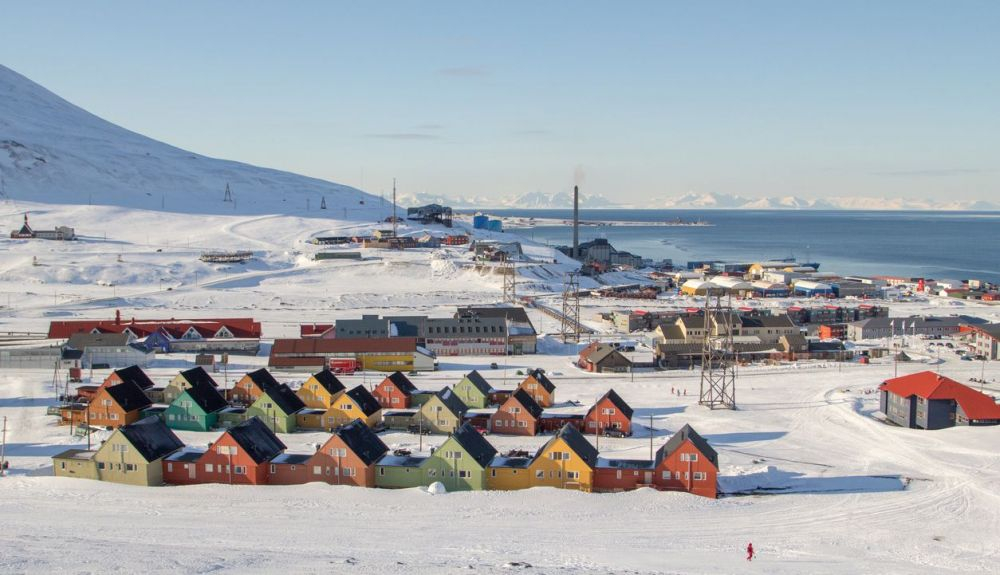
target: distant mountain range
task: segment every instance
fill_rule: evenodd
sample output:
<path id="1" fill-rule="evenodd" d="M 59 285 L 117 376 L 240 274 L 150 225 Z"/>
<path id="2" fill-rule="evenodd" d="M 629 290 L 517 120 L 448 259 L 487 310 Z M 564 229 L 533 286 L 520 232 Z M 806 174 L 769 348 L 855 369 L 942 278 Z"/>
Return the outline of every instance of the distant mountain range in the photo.
<path id="1" fill-rule="evenodd" d="M 991 211 L 1000 210 L 1000 203 L 983 201 L 937 200 L 840 196 L 817 199 L 810 199 L 794 196 L 753 198 L 730 194 L 694 192 L 675 197 L 652 199 L 646 204 L 622 203 L 611 201 L 606 196 L 581 194 L 581 208 L 659 209 L 761 209 L 816 210 L 868 210 Z M 509 208 L 532 209 L 567 209 L 572 207 L 572 192 L 561 192 L 549 194 L 535 192 L 498 198 L 475 197 L 463 198 L 452 198 L 430 194 L 403 195 L 398 199 L 401 206 L 414 206 L 435 203 L 465 209 L 494 209 Z"/>

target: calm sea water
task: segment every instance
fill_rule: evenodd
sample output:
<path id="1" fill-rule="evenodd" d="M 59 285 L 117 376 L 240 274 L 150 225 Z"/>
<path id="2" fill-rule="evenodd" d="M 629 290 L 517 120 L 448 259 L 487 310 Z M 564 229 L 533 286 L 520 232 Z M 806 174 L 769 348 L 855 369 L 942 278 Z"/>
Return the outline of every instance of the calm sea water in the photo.
<path id="1" fill-rule="evenodd" d="M 669 227 L 652 225 L 580 227 L 580 241 L 605 237 L 617 248 L 655 259 L 671 258 L 677 266 L 693 260 L 756 261 L 794 256 L 800 261 L 820 262 L 821 270 L 847 274 L 878 274 L 956 279 L 978 278 L 1000 282 L 1000 212 L 901 212 L 738 210 L 629 210 L 581 209 L 581 220 L 593 221 L 662 222 L 679 218 L 689 221 L 701 219 L 714 225 L 707 227 Z M 564 224 L 509 230 L 554 245 L 568 245 L 572 239 L 572 229 Z M 508 210 L 491 211 L 490 215 L 569 219 L 573 210 Z"/>

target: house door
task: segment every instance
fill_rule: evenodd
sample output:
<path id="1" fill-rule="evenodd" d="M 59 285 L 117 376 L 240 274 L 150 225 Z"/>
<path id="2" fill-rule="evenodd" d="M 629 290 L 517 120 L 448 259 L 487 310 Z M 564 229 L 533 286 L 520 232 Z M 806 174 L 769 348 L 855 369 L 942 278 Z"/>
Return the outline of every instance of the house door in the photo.
<path id="1" fill-rule="evenodd" d="M 195 479 L 196 471 L 196 465 L 194 464 L 189 464 L 188 467 L 188 473 L 189 479 Z"/>
<path id="2" fill-rule="evenodd" d="M 644 472 L 644 484 L 648 485 L 652 484 L 653 480 L 653 472 L 649 471 L 645 471 L 647 472 Z"/>

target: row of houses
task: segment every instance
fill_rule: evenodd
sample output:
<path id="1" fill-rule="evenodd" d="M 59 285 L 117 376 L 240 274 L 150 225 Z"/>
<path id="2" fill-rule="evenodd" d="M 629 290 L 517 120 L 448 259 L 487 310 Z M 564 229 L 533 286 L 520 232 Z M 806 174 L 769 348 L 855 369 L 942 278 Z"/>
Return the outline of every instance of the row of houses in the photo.
<path id="1" fill-rule="evenodd" d="M 274 432 L 287 433 L 304 430 L 331 430 L 357 419 L 376 430 L 388 428 L 447 435 L 468 421 L 484 432 L 514 435 L 532 435 L 554 431 L 567 422 L 588 432 L 630 436 L 632 410 L 612 389 L 584 414 L 546 413 L 545 409 L 555 405 L 555 387 L 541 370 L 532 370 L 514 390 L 495 390 L 476 370 L 464 376 L 455 387 L 432 392 L 418 390 L 401 371 L 384 378 L 370 393 L 362 384 L 349 389 L 329 370 L 322 370 L 310 376 L 297 390 L 277 381 L 265 368 L 252 371 L 240 378 L 231 390 L 221 390 L 209 373 L 199 366 L 181 372 L 160 388 L 137 366 L 113 371 L 99 386 L 80 386 L 74 399 L 59 408 L 61 423 L 86 428 L 117 428 L 151 415 L 159 416 L 171 429 L 198 431 L 230 427 L 257 417 Z"/>
<path id="2" fill-rule="evenodd" d="M 939 337 L 952 336 L 958 334 L 964 330 L 972 330 L 988 324 L 987 320 L 972 316 L 965 315 L 933 316 L 922 315 L 905 317 L 876 317 L 848 323 L 846 327 L 846 337 L 853 341 L 886 338 L 896 336 L 916 336 Z"/>
<path id="3" fill-rule="evenodd" d="M 93 450 L 69 449 L 52 457 L 56 477 L 73 477 L 144 486 L 216 483 L 238 485 L 290 485 L 317 482 L 338 485 L 394 489 L 424 487 L 440 482 L 448 491 L 524 489 L 543 486 L 594 492 L 617 492 L 645 487 L 668 491 L 682 491 L 713 498 L 717 496 L 718 455 L 708 442 L 687 425 L 670 437 L 648 461 L 605 458 L 574 426 L 564 426 L 532 455 L 524 451 L 501 454 L 471 424 L 464 424 L 428 453 L 392 452 L 364 422 L 357 420 L 340 427 L 312 453 L 292 453 L 260 418 L 251 418 L 227 430 L 206 447 L 185 446 L 161 419 L 151 416 L 118 428 L 101 446 Z"/>

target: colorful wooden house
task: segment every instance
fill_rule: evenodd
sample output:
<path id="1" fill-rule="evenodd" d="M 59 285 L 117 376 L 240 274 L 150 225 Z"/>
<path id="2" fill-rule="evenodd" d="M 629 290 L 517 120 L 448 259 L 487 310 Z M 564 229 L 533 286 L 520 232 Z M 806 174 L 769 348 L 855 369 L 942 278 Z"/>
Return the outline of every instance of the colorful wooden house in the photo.
<path id="1" fill-rule="evenodd" d="M 234 402 L 249 405 L 255 402 L 263 393 L 264 389 L 274 387 L 278 387 L 280 385 L 267 369 L 262 368 L 255 371 L 248 373 L 237 382 L 231 392 L 230 400 Z"/>
<path id="2" fill-rule="evenodd" d="M 142 411 L 152 403 L 139 386 L 132 381 L 101 388 L 95 397 L 89 404 L 85 415 L 87 423 L 92 426 L 115 428 L 138 421 L 141 417 Z"/>
<path id="3" fill-rule="evenodd" d="M 347 389 L 332 371 L 324 369 L 312 375 L 296 392 L 299 397 L 307 408 L 326 410 L 331 407 L 340 396 Z"/>
<path id="4" fill-rule="evenodd" d="M 491 433 L 515 435 L 528 435 L 533 436 L 537 434 L 539 429 L 539 421 L 543 412 L 541 407 L 524 389 L 517 389 L 497 410 L 489 419 L 489 429 Z"/>
<path id="5" fill-rule="evenodd" d="M 208 381 L 192 378 L 193 384 L 189 383 L 171 403 L 163 413 L 163 418 L 169 428 L 194 431 L 207 431 L 217 426 L 220 412 L 230 406 L 217 388 Z"/>
<path id="6" fill-rule="evenodd" d="M 95 451 L 70 450 L 52 457 L 55 476 L 88 478 L 127 484 L 145 486 L 159 485 L 163 484 L 162 459 L 182 448 L 183 444 L 158 417 L 152 416 L 120 427 Z"/>
<path id="7" fill-rule="evenodd" d="M 289 433 L 296 431 L 297 427 L 297 421 L 296 414 L 306 407 L 298 395 L 285 384 L 280 384 L 276 386 L 267 386 L 262 389 L 262 394 L 247 409 L 246 418 L 258 417 L 272 432 Z"/>
<path id="8" fill-rule="evenodd" d="M 417 487 L 429 485 L 422 467 L 430 459 L 426 456 L 388 453 L 378 460 L 375 465 L 375 486 L 379 488 L 400 489 Z"/>
<path id="9" fill-rule="evenodd" d="M 626 436 L 632 436 L 632 421 L 633 409 L 611 388 L 590 408 L 584 418 L 584 431 L 588 434 L 598 433 L 608 435 L 620 434 Z"/>
<path id="10" fill-rule="evenodd" d="M 132 366 L 115 370 L 105 378 L 100 387 L 108 387 L 129 382 L 133 383 L 144 391 L 154 387 L 154 383 L 148 376 L 139 366 L 134 365 Z"/>
<path id="11" fill-rule="evenodd" d="M 425 404 L 421 406 L 414 418 L 413 424 L 420 426 L 423 431 L 430 433 L 450 434 L 454 432 L 462 425 L 464 416 L 468 410 L 467 407 L 451 388 L 445 387 L 428 400 Z"/>
<path id="12" fill-rule="evenodd" d="M 469 408 L 485 408 L 491 406 L 491 398 L 496 391 L 492 387 L 478 371 L 474 370 L 466 375 L 459 383 L 454 386 L 455 392 Z"/>
<path id="13" fill-rule="evenodd" d="M 536 369 L 529 372 L 527 376 L 518 387 L 526 391 L 538 404 L 544 408 L 551 407 L 555 404 L 555 387 L 542 370 Z"/>
<path id="14" fill-rule="evenodd" d="M 591 491 L 593 487 L 593 475 L 598 456 L 598 450 L 572 425 L 565 425 L 544 445 L 538 450 L 529 467 L 532 477 L 532 486 L 544 486 Z"/>
<path id="15" fill-rule="evenodd" d="M 530 468 L 532 457 L 512 456 L 501 456 L 497 455 L 490 463 L 488 467 L 487 488 L 491 490 L 514 490 L 531 488 L 533 484 L 533 474 Z"/>
<path id="16" fill-rule="evenodd" d="M 176 376 L 164 387 L 163 394 L 163 403 L 171 404 L 185 390 L 197 385 L 206 385 L 211 387 L 217 389 L 219 385 L 215 381 L 203 367 L 198 366 L 194 368 L 182 371 Z"/>
<path id="17" fill-rule="evenodd" d="M 226 431 L 205 451 L 187 449 L 177 452 L 163 460 L 165 483 L 173 484 L 221 483 L 258 485 L 267 483 L 271 461 L 287 448 L 260 418 L 254 417 Z"/>
<path id="18" fill-rule="evenodd" d="M 705 439 L 687 424 L 677 432 L 656 452 L 653 482 L 657 489 L 683 491 L 711 498 L 717 498 L 718 455 Z"/>
<path id="19" fill-rule="evenodd" d="M 595 467 L 593 491 L 598 492 L 616 492 L 636 489 L 642 487 L 653 487 L 654 462 L 647 460 L 615 459 L 599 458 Z"/>
<path id="20" fill-rule="evenodd" d="M 376 433 L 359 418 L 339 428 L 314 454 L 307 454 L 301 462 L 295 458 L 286 461 L 282 460 L 286 453 L 273 460 L 271 465 L 270 484 L 298 484 L 312 482 L 325 482 L 332 485 L 347 485 L 365 487 L 375 487 L 375 463 L 389 450 Z"/>
<path id="21" fill-rule="evenodd" d="M 472 425 L 465 423 L 440 446 L 433 453 L 422 466 L 428 484 L 439 480 L 448 491 L 484 490 L 487 485 L 487 467 L 498 452 Z"/>
<path id="22" fill-rule="evenodd" d="M 339 396 L 335 403 L 322 414 L 322 427 L 333 430 L 341 426 L 349 424 L 355 420 L 360 419 L 371 428 L 379 428 L 382 422 L 382 412 L 381 407 L 371 393 L 361 384 Z"/>
<path id="23" fill-rule="evenodd" d="M 405 409 L 411 407 L 412 401 L 412 395 L 418 391 L 409 379 L 401 371 L 396 371 L 387 377 L 376 386 L 372 394 L 378 402 L 381 407 L 387 409 Z"/>

